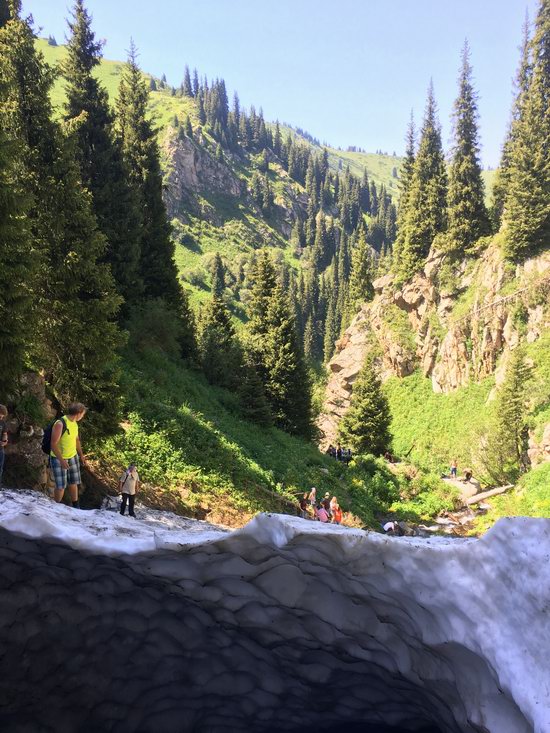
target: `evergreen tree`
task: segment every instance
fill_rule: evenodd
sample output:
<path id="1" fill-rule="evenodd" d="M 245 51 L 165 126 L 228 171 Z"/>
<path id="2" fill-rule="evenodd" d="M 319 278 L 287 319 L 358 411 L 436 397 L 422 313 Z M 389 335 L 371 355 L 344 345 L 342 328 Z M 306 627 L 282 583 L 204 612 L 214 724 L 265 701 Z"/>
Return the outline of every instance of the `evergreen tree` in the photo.
<path id="1" fill-rule="evenodd" d="M 373 359 L 369 356 L 354 383 L 350 407 L 342 419 L 339 426 L 339 437 L 342 442 L 351 446 L 356 453 L 365 454 L 381 455 L 391 447 L 391 436 L 390 431 L 391 417 L 388 402 L 382 391 L 381 383 Z"/>
<path id="2" fill-rule="evenodd" d="M 502 221 L 505 200 L 508 189 L 510 161 L 514 126 L 519 118 L 523 105 L 523 101 L 528 88 L 532 70 L 531 55 L 530 23 L 528 13 L 526 13 L 523 29 L 520 62 L 515 81 L 515 97 L 512 109 L 511 117 L 503 146 L 500 164 L 495 174 L 492 194 L 491 217 L 494 227 L 498 229 Z"/>
<path id="3" fill-rule="evenodd" d="M 526 363 L 524 354 L 521 348 L 516 348 L 510 355 L 506 370 L 504 381 L 498 393 L 494 420 L 483 451 L 482 462 L 490 478 L 497 484 L 516 481 L 522 471 L 528 470 L 526 458 L 528 445 L 527 402 L 531 371 Z"/>
<path id="4" fill-rule="evenodd" d="M 403 245 L 401 250 L 400 267 L 400 276 L 406 278 L 413 274 L 421 265 L 428 253 L 434 238 L 438 233 L 444 231 L 446 222 L 446 199 L 447 185 L 446 166 L 442 148 L 440 127 L 436 115 L 436 106 L 432 84 L 430 83 L 424 119 L 409 192 Z"/>
<path id="5" fill-rule="evenodd" d="M 550 3 L 546 0 L 541 0 L 532 45 L 532 68 L 526 92 L 521 104 L 521 109 L 512 129 L 507 195 L 505 200 L 504 217 L 506 228 L 505 254 L 511 259 L 520 260 L 547 246 L 550 235 L 550 33 Z"/>
<path id="6" fill-rule="evenodd" d="M 361 223 L 358 234 L 357 243 L 352 252 L 352 257 L 351 272 L 349 284 L 348 299 L 350 313 L 354 314 L 362 303 L 371 299 L 374 294 L 371 278 L 371 269 L 369 248 L 367 244 L 365 226 Z"/>
<path id="7" fill-rule="evenodd" d="M 225 269 L 219 252 L 216 252 L 212 265 L 212 283 L 211 290 L 213 298 L 222 298 L 225 291 L 226 284 L 225 281 Z"/>
<path id="8" fill-rule="evenodd" d="M 27 224 L 30 201 L 24 189 L 24 172 L 18 162 L 21 158 L 21 147 L 13 137 L 9 136 L 7 121 L 3 118 L 8 111 L 6 101 L 9 97 L 6 89 L 15 82 L 7 76 L 4 60 L 0 56 L 0 261 L 2 265 L 0 269 L 0 394 L 5 395 L 13 394 L 20 375 L 23 371 L 25 359 L 34 332 L 32 314 L 32 291 L 35 275 L 32 242 Z M 0 13 L 0 24 L 4 19 Z"/>
<path id="9" fill-rule="evenodd" d="M 410 119 L 407 130 L 406 137 L 406 148 L 405 157 L 402 164 L 399 185 L 399 203 L 397 219 L 397 235 L 394 250 L 394 268 L 397 272 L 400 268 L 400 261 L 401 251 L 405 237 L 405 229 L 408 212 L 408 206 L 409 194 L 414 170 L 415 156 L 416 137 L 413 112 L 411 109 Z"/>
<path id="10" fill-rule="evenodd" d="M 186 64 L 185 68 L 183 81 L 182 86 L 182 92 L 185 96 L 192 97 L 193 95 L 193 90 L 189 68 Z"/>
<path id="11" fill-rule="evenodd" d="M 253 422 L 263 427 L 269 427 L 273 421 L 270 408 L 266 397 L 264 388 L 253 360 L 250 354 L 245 353 L 240 366 L 237 392 L 241 406 L 241 411 L 244 418 Z"/>
<path id="12" fill-rule="evenodd" d="M 268 400 L 276 424 L 288 432 L 309 437 L 311 433 L 311 401 L 309 379 L 300 347 L 291 306 L 280 285 L 277 281 L 276 272 L 268 252 L 262 252 L 257 259 L 251 274 L 252 286 L 249 307 L 249 330 L 254 360 Z"/>
<path id="13" fill-rule="evenodd" d="M 198 347 L 201 366 L 204 373 L 210 383 L 229 388 L 234 388 L 238 382 L 238 374 L 241 362 L 241 352 L 236 337 L 230 313 L 221 297 L 214 295 L 211 301 L 203 310 L 201 314 Z"/>
<path id="14" fill-rule="evenodd" d="M 40 283 L 35 283 L 32 360 L 42 366 L 53 391 L 64 405 L 76 399 L 85 401 L 94 411 L 90 422 L 104 421 L 104 429 L 115 429 L 117 406 L 117 347 L 121 339 L 115 321 L 119 302 L 108 266 L 102 263 L 105 252 L 105 239 L 97 228 L 89 194 L 82 188 L 73 132 L 76 125 L 69 126 L 66 135 L 53 120 L 50 95 L 54 74 L 35 47 L 35 37 L 29 22 L 20 20 L 16 3 L 12 5 L 13 19 L 0 32 L 0 54 L 7 76 L 14 81 L 8 89 L 6 103 L 10 111 L 9 119 L 4 120 L 8 134 L 16 135 L 21 145 L 20 165 L 31 201 L 27 219 L 34 247 L 33 256 L 40 270 Z"/>
<path id="15" fill-rule="evenodd" d="M 127 303 L 126 316 L 129 307 L 139 302 L 143 287 L 139 271 L 140 256 L 137 200 L 128 181 L 128 175 L 123 162 L 121 144 L 114 136 L 113 117 L 109 104 L 107 91 L 99 83 L 92 70 L 100 63 L 102 43 L 96 42 L 91 26 L 91 18 L 84 6 L 83 0 L 76 0 L 73 12 L 73 20 L 69 22 L 70 35 L 67 46 L 67 55 L 62 65 L 62 71 L 66 81 L 65 120 L 79 120 L 75 133 L 77 145 L 77 156 L 83 183 L 92 195 L 92 204 L 100 231 L 107 237 L 106 261 L 110 264 L 119 292 Z"/>
<path id="16" fill-rule="evenodd" d="M 171 238 L 171 231 L 162 197 L 162 177 L 156 133 L 147 114 L 148 91 L 141 72 L 137 64 L 135 47 L 132 43 L 128 60 L 120 82 L 118 102 L 118 120 L 124 157 L 135 194 L 139 203 L 141 236 L 140 243 L 141 252 L 140 271 L 144 286 L 144 296 L 151 299 L 162 298 L 184 321 L 184 333 L 191 334 L 188 305 L 182 294 L 174 258 L 174 244 Z M 182 354 L 187 357 L 194 352 L 194 343 L 182 343 Z"/>
<path id="17" fill-rule="evenodd" d="M 479 149 L 477 123 L 477 96 L 472 85 L 472 69 L 469 57 L 469 47 L 466 41 L 462 53 L 462 66 L 459 79 L 459 94 L 454 106 L 454 148 L 450 167 L 448 197 L 448 230 L 453 246 L 463 252 L 471 247 L 478 239 L 489 232 L 489 217 L 484 201 L 484 187 L 479 160 Z"/>

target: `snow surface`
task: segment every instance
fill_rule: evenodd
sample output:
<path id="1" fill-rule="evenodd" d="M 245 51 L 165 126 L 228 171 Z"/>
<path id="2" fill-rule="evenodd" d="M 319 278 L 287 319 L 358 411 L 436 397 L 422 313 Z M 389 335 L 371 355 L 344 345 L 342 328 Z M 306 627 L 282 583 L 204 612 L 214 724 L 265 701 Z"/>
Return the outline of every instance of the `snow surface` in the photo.
<path id="1" fill-rule="evenodd" d="M 10 701 L 6 720 L 0 711 L 0 728 L 15 720 L 38 732 L 37 720 L 49 722 L 47 730 L 186 731 L 293 731 L 301 727 L 358 723 L 395 725 L 414 732 L 435 724 L 444 733 L 550 733 L 550 520 L 519 518 L 502 520 L 480 540 L 397 538 L 278 515 L 260 514 L 245 527 L 234 532 L 167 513 L 141 509 L 137 521 L 110 511 L 79 511 L 55 504 L 40 493 L 2 491 L 0 525 L 5 530 L 0 545 L 1 564 L 0 651 L 0 699 Z M 53 672 L 73 660 L 75 644 L 80 644 L 81 662 L 74 683 L 89 690 L 85 700 L 72 698 Z M 66 631 L 76 617 L 87 630 L 83 641 L 77 643 Z M 120 677 L 126 681 L 128 701 L 123 704 Z M 40 701 L 36 719 L 29 699 Z M 48 613 L 63 622 L 51 627 Z M 51 540 L 73 550 L 61 552 Z M 66 630 L 60 637 L 54 636 L 59 625 Z"/>

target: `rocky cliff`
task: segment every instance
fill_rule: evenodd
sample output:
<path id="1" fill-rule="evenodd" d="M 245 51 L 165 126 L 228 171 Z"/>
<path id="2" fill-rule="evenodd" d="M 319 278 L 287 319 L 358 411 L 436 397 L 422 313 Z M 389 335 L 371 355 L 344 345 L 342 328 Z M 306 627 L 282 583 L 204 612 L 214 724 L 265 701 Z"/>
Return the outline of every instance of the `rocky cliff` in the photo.
<path id="1" fill-rule="evenodd" d="M 398 288 L 391 273 L 374 282 L 375 298 L 363 305 L 337 344 L 335 355 L 328 364 L 329 377 L 323 412 L 319 419 L 323 446 L 335 440 L 338 422 L 349 406 L 353 383 L 369 350 L 377 355 L 383 380 L 392 376 L 405 377 L 419 369 L 429 379 L 435 392 L 449 392 L 494 373 L 497 384 L 502 380 L 507 354 L 522 342 L 533 343 L 550 329 L 550 251 L 519 266 L 512 266 L 504 260 L 497 245 L 493 244 L 476 260 L 451 261 L 445 253 L 432 250 L 423 270 L 410 281 Z M 543 445 L 531 445 L 538 457 L 550 455 L 543 437 Z"/>

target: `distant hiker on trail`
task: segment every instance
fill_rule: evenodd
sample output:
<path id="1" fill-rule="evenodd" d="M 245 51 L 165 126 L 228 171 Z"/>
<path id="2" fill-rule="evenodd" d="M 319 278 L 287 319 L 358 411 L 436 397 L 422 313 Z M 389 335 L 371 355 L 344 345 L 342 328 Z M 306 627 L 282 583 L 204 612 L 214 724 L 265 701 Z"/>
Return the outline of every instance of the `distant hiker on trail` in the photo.
<path id="1" fill-rule="evenodd" d="M 335 447 L 331 444 L 330 444 L 326 452 L 327 455 L 334 458 L 336 455 L 336 451 Z"/>
<path id="2" fill-rule="evenodd" d="M 317 502 L 316 495 L 316 487 L 312 487 L 308 496 L 309 502 L 313 510 L 315 509 L 316 503 Z"/>
<path id="3" fill-rule="evenodd" d="M 308 507 L 309 505 L 308 494 L 307 491 L 299 501 L 300 512 L 300 516 L 305 519 L 309 518 L 308 517 Z"/>
<path id="4" fill-rule="evenodd" d="M 320 504 L 315 510 L 315 515 L 318 521 L 325 523 L 329 523 L 329 517 L 328 512 L 327 512 L 322 504 Z"/>
<path id="5" fill-rule="evenodd" d="M 352 459 L 352 450 L 349 448 L 348 447 L 345 451 L 345 462 L 348 466 Z"/>
<path id="6" fill-rule="evenodd" d="M 5 405 L 0 404 L 0 488 L 2 488 L 2 481 L 3 471 L 5 456 L 4 449 L 8 442 L 8 435 L 5 421 L 8 415 L 8 411 Z"/>
<path id="7" fill-rule="evenodd" d="M 471 479 L 473 474 L 471 468 L 466 468 L 464 474 L 464 482 L 470 482 Z"/>
<path id="8" fill-rule="evenodd" d="M 118 489 L 122 496 L 122 501 L 120 510 L 120 514 L 124 515 L 125 513 L 127 502 L 129 507 L 129 516 L 135 517 L 134 508 L 136 492 L 139 486 L 139 475 L 137 471 L 136 465 L 131 463 L 119 479 L 119 484 Z"/>
<path id="9" fill-rule="evenodd" d="M 329 492 L 326 492 L 323 499 L 322 499 L 321 503 L 323 507 L 327 513 L 330 518 L 330 514 L 331 516 L 330 507 L 331 501 Z"/>
<path id="10" fill-rule="evenodd" d="M 339 525 L 342 523 L 342 510 L 337 501 L 335 496 L 331 501 L 331 505 L 332 523 Z"/>
<path id="11" fill-rule="evenodd" d="M 87 409 L 82 403 L 76 402 L 70 404 L 65 415 L 54 422 L 51 431 L 50 468 L 55 487 L 54 497 L 56 502 L 62 502 L 66 486 L 68 486 L 73 508 L 79 508 L 78 486 L 81 482 L 80 463 L 86 465 L 79 437 L 78 422 L 85 416 Z"/>
<path id="12" fill-rule="evenodd" d="M 450 470 L 451 478 L 457 479 L 457 471 L 458 467 L 456 459 L 453 459 L 450 466 Z"/>
<path id="13" fill-rule="evenodd" d="M 336 456 L 337 460 L 341 461 L 342 459 L 342 448 L 340 444 L 339 443 L 336 449 Z"/>

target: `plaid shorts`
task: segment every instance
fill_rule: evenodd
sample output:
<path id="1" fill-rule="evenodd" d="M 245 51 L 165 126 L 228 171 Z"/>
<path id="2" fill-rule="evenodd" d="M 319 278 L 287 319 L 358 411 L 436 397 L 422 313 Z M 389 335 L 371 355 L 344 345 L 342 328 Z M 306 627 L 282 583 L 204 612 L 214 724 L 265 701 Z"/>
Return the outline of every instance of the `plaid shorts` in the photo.
<path id="1" fill-rule="evenodd" d="M 78 455 L 66 460 L 69 466 L 67 471 L 61 468 L 60 462 L 56 457 L 50 456 L 50 469 L 53 482 L 54 481 L 56 489 L 60 490 L 64 490 L 68 484 L 70 485 L 75 484 L 77 485 L 81 483 L 80 464 Z"/>

